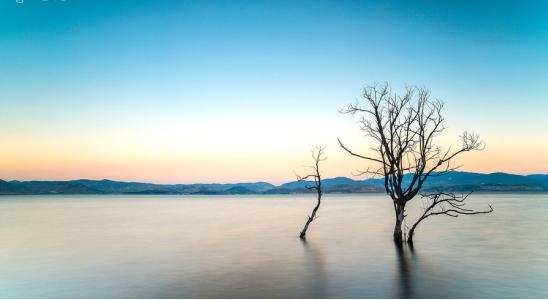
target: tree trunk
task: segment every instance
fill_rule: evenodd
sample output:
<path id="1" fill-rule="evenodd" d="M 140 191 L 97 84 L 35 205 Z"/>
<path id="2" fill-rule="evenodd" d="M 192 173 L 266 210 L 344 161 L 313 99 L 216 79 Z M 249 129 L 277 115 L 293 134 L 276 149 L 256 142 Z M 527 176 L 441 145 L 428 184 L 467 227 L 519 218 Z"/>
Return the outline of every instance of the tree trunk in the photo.
<path id="1" fill-rule="evenodd" d="M 409 231 L 407 240 L 408 244 L 413 244 L 414 231 L 415 231 L 416 226 L 413 226 Z"/>
<path id="2" fill-rule="evenodd" d="M 320 207 L 322 194 L 320 190 L 318 193 L 317 203 L 307 221 L 302 231 L 301 232 L 299 237 L 302 239 L 305 239 L 307 230 L 311 222 L 316 218 L 316 214 L 319 208 Z"/>
<path id="3" fill-rule="evenodd" d="M 306 237 L 306 233 L 310 223 L 312 222 L 313 218 L 311 217 L 309 217 L 304 227 L 301 232 L 299 237 L 302 239 L 305 239 Z"/>
<path id="4" fill-rule="evenodd" d="M 404 218 L 405 217 L 404 212 L 404 206 L 401 205 L 395 202 L 394 204 L 396 216 L 396 220 L 395 224 L 393 238 L 394 236 L 394 242 L 398 244 L 402 244 L 403 242 L 403 230 L 402 230 Z"/>

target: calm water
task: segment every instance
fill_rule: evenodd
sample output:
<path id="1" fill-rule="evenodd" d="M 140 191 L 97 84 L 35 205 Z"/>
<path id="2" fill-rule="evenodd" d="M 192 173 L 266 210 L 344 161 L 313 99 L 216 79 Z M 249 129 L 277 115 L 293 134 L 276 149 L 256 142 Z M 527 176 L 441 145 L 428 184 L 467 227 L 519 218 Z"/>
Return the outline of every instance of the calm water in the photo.
<path id="1" fill-rule="evenodd" d="M 469 201 L 478 209 L 489 203 L 494 204 L 495 212 L 490 215 L 430 218 L 418 229 L 414 249 L 396 249 L 391 241 L 392 219 L 391 203 L 382 195 L 327 195 L 316 222 L 312 224 L 306 244 L 296 237 L 313 203 L 311 195 L 278 196 L 0 196 L 0 297 L 66 298 L 97 297 L 116 298 L 213 297 L 218 298 L 339 297 L 418 297 L 422 298 L 439 297 L 498 297 L 548 297 L 548 194 L 476 194 Z"/>

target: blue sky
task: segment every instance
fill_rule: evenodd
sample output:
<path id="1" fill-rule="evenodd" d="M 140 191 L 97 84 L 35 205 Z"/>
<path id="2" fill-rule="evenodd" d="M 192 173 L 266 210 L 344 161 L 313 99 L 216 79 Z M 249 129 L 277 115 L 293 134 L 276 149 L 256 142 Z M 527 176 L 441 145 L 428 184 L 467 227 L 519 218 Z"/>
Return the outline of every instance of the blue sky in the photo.
<path id="1" fill-rule="evenodd" d="M 334 145 L 335 137 L 342 137 L 363 148 L 355 121 L 337 113 L 337 109 L 355 100 L 364 84 L 388 81 L 397 89 L 412 84 L 429 87 L 435 96 L 445 100 L 449 142 L 453 142 L 463 129 L 473 129 L 484 136 L 488 149 L 467 161 L 465 169 L 486 172 L 545 173 L 548 168 L 548 117 L 548 1 L 421 1 L 417 2 L 345 1 L 126 1 L 26 0 L 22 3 L 7 0 L 0 2 L 0 123 L 2 130 L 0 179 L 65 179 L 81 177 L 167 182 L 264 180 L 281 181 L 292 178 L 292 170 L 307 162 L 310 144 L 329 144 L 332 158 L 327 168 L 327 174 L 348 176 L 358 162 L 349 159 Z"/>

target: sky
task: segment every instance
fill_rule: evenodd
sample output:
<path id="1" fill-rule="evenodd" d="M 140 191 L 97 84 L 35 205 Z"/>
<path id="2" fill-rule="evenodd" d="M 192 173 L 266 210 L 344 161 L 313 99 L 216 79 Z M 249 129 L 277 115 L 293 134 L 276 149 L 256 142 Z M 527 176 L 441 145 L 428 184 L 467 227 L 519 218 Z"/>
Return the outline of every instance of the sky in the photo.
<path id="1" fill-rule="evenodd" d="M 296 179 L 293 172 L 306 173 L 312 145 L 326 145 L 328 160 L 323 163 L 324 177 L 353 176 L 354 170 L 369 167 L 367 162 L 349 157 L 336 143 L 338 137 L 358 152 L 366 153 L 371 144 L 362 136 L 356 120 L 337 110 L 357 100 L 364 85 L 388 81 L 396 91 L 410 84 L 429 88 L 433 97 L 444 100 L 447 131 L 439 140 L 441 145 L 457 147 L 461 131 L 472 130 L 480 134 L 488 146 L 484 151 L 465 154 L 458 162 L 465 171 L 527 174 L 548 172 L 548 1 L 244 1 L 155 1 L 1 0 L 0 9 L 0 178 L 6 180 L 65 180 L 81 178 L 170 183 L 269 181 L 279 183 Z"/>

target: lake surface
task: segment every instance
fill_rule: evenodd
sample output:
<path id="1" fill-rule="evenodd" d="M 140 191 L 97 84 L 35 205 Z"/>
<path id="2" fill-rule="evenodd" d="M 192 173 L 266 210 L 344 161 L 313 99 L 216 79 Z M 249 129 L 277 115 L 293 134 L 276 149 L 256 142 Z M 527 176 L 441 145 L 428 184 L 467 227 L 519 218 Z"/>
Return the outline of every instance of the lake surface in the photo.
<path id="1" fill-rule="evenodd" d="M 399 298 L 403 297 L 434 298 L 524 298 L 548 297 L 548 194 L 475 194 L 468 200 L 472 207 L 483 208 L 490 202 L 496 211 L 489 215 L 463 216 L 456 219 L 442 216 L 429 218 L 418 228 L 414 248 L 396 248 L 391 240 L 393 214 L 391 202 L 382 194 L 340 195 L 327 194 L 319 212 L 319 218 L 311 225 L 306 244 L 297 237 L 314 202 L 313 195 L 262 196 L 0 196 L 0 297 L 17 298 L 233 298 L 355 298 Z"/>

